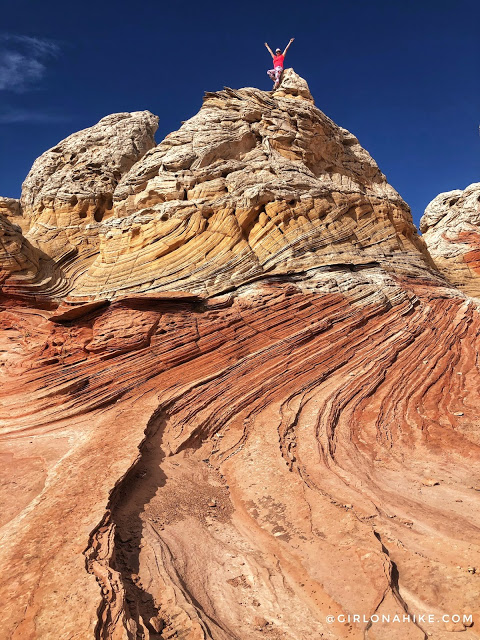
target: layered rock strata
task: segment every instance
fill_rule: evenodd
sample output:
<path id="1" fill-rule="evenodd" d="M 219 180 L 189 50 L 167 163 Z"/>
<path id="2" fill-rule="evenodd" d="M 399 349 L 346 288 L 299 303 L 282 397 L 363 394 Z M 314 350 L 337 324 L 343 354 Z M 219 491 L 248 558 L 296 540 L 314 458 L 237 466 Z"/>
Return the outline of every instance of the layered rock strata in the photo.
<path id="1" fill-rule="evenodd" d="M 408 208 L 355 138 L 316 109 L 305 82 L 288 69 L 280 90 L 272 94 L 249 88 L 207 94 L 200 113 L 131 165 L 113 190 L 113 208 L 106 218 L 73 231 L 81 248 L 91 232 L 99 240 L 93 255 L 85 261 L 83 249 L 75 252 L 62 288 L 43 276 L 47 259 L 53 272 L 62 262 L 60 245 L 51 242 L 50 229 L 23 246 L 21 228 L 6 220 L 17 244 L 5 244 L 1 358 L 3 419 L 0 434 L 2 512 L 1 581 L 2 637 L 14 640 L 171 638 L 229 640 L 446 639 L 459 630 L 465 640 L 478 639 L 480 448 L 478 409 L 480 317 L 476 301 L 454 287 L 437 271 L 411 220 Z M 42 248 L 44 262 L 12 270 L 13 255 L 26 256 Z M 37 269 L 36 284 L 26 276 Z"/>
<path id="2" fill-rule="evenodd" d="M 438 268 L 446 276 L 450 282 L 472 296 L 480 297 L 480 183 L 475 183 L 462 190 L 456 190 L 439 194 L 427 207 L 421 221 L 421 228 L 424 238 Z"/>
<path id="3" fill-rule="evenodd" d="M 74 135 L 39 158 L 24 183 L 22 197 L 23 212 L 32 222 L 26 237 L 54 260 L 65 273 L 52 281 L 50 296 L 59 300 L 70 294 L 71 302 L 169 290 L 188 291 L 208 296 L 268 275 L 298 272 L 314 267 L 348 263 L 360 266 L 377 261 L 384 269 L 413 274 L 433 264 L 411 221 L 409 209 L 353 135 L 339 127 L 315 107 L 305 81 L 287 69 L 282 87 L 273 97 L 256 89 L 230 90 L 207 94 L 201 111 L 150 151 L 153 115 L 146 113 L 110 116 L 91 129 Z M 145 155 L 130 168 L 133 153 L 125 141 L 136 136 L 144 141 L 135 145 Z M 79 160 L 75 149 L 82 144 L 83 154 Z M 109 140 L 115 141 L 112 154 L 108 149 Z M 98 138 L 103 145 L 99 157 Z"/>

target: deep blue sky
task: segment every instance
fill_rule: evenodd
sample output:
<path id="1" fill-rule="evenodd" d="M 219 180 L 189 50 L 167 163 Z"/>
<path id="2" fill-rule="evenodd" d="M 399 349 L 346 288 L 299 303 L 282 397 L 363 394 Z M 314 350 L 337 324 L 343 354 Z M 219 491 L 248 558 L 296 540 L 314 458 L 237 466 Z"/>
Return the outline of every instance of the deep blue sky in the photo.
<path id="1" fill-rule="evenodd" d="M 416 223 L 428 202 L 440 192 L 462 187 L 480 180 L 480 88 L 480 47 L 479 40 L 480 4 L 477 0 L 320 0 L 219 2 L 142 0 L 135 2 L 103 0 L 64 3 L 57 0 L 19 0 L 3 5 L 0 34 L 0 195 L 18 197 L 22 182 L 36 157 L 71 133 L 91 125 L 109 113 L 148 109 L 161 117 L 157 141 L 199 110 L 203 92 L 229 87 L 255 86 L 267 90 L 272 86 L 265 73 L 271 60 L 263 45 L 266 39 L 272 47 L 284 47 L 290 37 L 295 37 L 286 62 L 308 81 L 318 107 L 336 122 L 353 132 L 377 161 L 390 182 L 410 204 Z"/>

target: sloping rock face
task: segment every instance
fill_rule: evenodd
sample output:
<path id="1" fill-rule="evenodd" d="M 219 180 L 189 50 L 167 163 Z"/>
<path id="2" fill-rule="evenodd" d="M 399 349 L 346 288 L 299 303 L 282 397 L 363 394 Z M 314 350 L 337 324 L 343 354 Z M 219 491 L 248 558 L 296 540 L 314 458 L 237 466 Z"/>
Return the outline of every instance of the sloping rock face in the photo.
<path id="1" fill-rule="evenodd" d="M 475 183 L 462 190 L 456 190 L 439 194 L 427 207 L 421 221 L 421 231 L 437 267 L 447 277 L 450 282 L 472 296 L 480 297 L 480 183 Z"/>
<path id="2" fill-rule="evenodd" d="M 9 265 L 43 245 L 38 224 L 34 244 L 23 244 L 21 225 L 5 227 L 17 243 L 4 244 L 5 277 L 1 319 L 1 454 L 1 637 L 18 640 L 170 638 L 227 640 L 284 639 L 448 639 L 457 630 L 468 640 L 479 639 L 479 555 L 480 449 L 478 409 L 480 317 L 476 301 L 450 285 L 437 270 L 413 225 L 407 207 L 354 137 L 316 109 L 305 82 L 289 69 L 275 94 L 247 88 L 207 94 L 200 113 L 137 160 L 116 184 L 111 214 L 74 231 L 82 247 L 91 234 L 100 240 L 92 261 L 76 251 L 63 289 L 44 276 L 47 259 L 58 270 L 60 247 L 16 271 Z M 25 274 L 37 269 L 36 292 Z"/>

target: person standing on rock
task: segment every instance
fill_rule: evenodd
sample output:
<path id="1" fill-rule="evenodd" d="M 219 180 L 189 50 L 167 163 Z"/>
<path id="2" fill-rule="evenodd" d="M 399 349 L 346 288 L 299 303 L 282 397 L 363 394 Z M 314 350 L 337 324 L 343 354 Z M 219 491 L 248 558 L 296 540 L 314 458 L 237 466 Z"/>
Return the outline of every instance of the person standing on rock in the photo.
<path id="1" fill-rule="evenodd" d="M 280 82 L 281 76 L 283 71 L 284 59 L 287 53 L 288 49 L 294 40 L 294 38 L 291 38 L 285 49 L 282 54 L 281 49 L 277 48 L 275 54 L 272 51 L 269 46 L 266 42 L 264 43 L 267 49 L 271 55 L 273 60 L 273 64 L 274 68 L 267 71 L 268 76 L 274 81 L 274 85 L 273 90 L 278 89 Z"/>

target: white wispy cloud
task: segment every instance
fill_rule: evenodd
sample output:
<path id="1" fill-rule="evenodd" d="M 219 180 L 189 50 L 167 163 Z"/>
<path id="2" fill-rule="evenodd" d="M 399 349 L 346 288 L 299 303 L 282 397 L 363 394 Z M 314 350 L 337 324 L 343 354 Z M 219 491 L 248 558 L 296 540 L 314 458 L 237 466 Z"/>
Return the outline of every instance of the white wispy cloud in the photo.
<path id="1" fill-rule="evenodd" d="M 0 125 L 8 124 L 27 123 L 43 124 L 65 122 L 71 119 L 69 117 L 64 115 L 39 111 L 17 108 L 19 109 L 12 108 L 0 112 Z"/>
<path id="2" fill-rule="evenodd" d="M 57 44 L 46 39 L 21 35 L 3 34 L 0 38 L 0 90 L 7 91 L 22 92 L 35 87 L 45 75 L 48 61 L 59 54 L 60 50 Z"/>
<path id="3" fill-rule="evenodd" d="M 23 35 L 3 34 L 0 39 L 0 41 L 16 43 L 27 47 L 41 55 L 57 55 L 59 52 L 59 48 L 57 44 L 49 40 L 40 38 L 27 36 Z"/>

